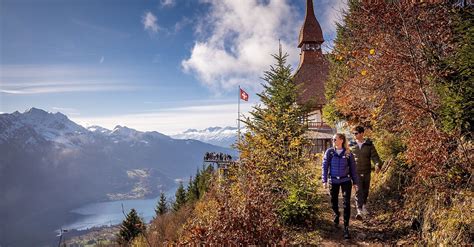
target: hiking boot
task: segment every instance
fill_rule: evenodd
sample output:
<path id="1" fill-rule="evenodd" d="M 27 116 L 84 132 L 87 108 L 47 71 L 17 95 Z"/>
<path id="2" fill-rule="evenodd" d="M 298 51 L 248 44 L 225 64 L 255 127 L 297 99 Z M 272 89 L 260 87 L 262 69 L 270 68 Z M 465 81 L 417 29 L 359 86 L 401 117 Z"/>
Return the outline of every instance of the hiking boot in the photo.
<path id="1" fill-rule="evenodd" d="M 357 212 L 356 217 L 357 220 L 362 220 L 363 218 L 363 213 L 361 209 L 357 208 Z"/>
<path id="2" fill-rule="evenodd" d="M 368 215 L 369 213 L 365 204 L 362 206 L 362 214 L 364 215 Z"/>
<path id="3" fill-rule="evenodd" d="M 333 221 L 336 228 L 339 227 L 339 220 L 340 216 L 338 215 L 335 216 Z"/>
<path id="4" fill-rule="evenodd" d="M 343 232 L 344 239 L 350 239 L 350 234 L 349 233 L 348 226 L 344 226 L 344 234 Z"/>

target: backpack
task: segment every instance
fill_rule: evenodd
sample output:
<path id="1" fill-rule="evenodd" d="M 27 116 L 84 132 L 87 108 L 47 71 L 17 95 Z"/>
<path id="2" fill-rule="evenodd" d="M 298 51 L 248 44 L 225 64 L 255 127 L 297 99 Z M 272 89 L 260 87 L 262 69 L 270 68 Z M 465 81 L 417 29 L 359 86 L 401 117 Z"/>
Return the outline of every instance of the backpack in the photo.
<path id="1" fill-rule="evenodd" d="M 336 152 L 334 148 L 331 148 L 328 156 L 328 163 L 330 167 L 332 159 L 334 157 L 334 153 Z"/>
<path id="2" fill-rule="evenodd" d="M 328 155 L 328 161 L 327 159 L 328 165 L 328 174 L 330 177 L 331 168 L 332 158 L 334 157 L 335 149 L 333 148 L 331 148 Z"/>

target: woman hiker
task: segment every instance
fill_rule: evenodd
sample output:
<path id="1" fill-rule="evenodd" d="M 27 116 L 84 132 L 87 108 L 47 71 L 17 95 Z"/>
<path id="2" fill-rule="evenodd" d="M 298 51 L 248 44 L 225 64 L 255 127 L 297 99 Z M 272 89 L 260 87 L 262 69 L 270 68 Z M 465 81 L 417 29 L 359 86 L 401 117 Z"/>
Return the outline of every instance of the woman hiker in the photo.
<path id="1" fill-rule="evenodd" d="M 322 165 L 322 180 L 324 188 L 327 189 L 328 177 L 329 174 L 329 179 L 331 199 L 331 203 L 334 214 L 334 224 L 338 228 L 340 215 L 338 204 L 339 191 L 342 190 L 343 200 L 343 207 L 344 211 L 343 215 L 344 225 L 344 238 L 349 240 L 350 236 L 348 226 L 349 226 L 350 212 L 350 202 L 352 186 L 353 183 L 357 192 L 359 182 L 355 165 L 355 160 L 353 154 L 349 151 L 348 142 L 344 134 L 338 133 L 333 136 L 333 147 L 330 148 L 325 152 Z"/>

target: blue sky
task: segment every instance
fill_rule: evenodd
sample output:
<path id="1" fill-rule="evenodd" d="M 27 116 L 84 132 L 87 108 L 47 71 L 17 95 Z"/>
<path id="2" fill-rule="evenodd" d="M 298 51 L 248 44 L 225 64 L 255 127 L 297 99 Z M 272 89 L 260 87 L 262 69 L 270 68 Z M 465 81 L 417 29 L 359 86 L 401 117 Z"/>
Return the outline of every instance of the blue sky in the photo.
<path id="1" fill-rule="evenodd" d="M 247 112 L 258 100 L 255 94 L 261 91 L 261 75 L 274 62 L 270 54 L 277 52 L 279 38 L 284 50 L 290 55 L 289 60 L 295 70 L 298 64 L 299 52 L 297 45 L 298 33 L 304 17 L 306 0 L 68 0 L 0 0 L 0 112 L 9 113 L 36 107 L 52 112 L 61 112 L 84 126 L 97 125 L 112 129 L 116 125 L 123 125 L 143 131 L 155 130 L 167 134 L 174 134 L 190 128 L 201 129 L 212 126 L 236 126 L 238 84 L 250 94 L 250 101 L 241 105 L 243 112 Z M 345 0 L 314 0 L 315 11 L 324 33 L 326 51 L 330 50 L 335 31 L 334 21 L 340 20 L 341 9 L 345 8 Z"/>

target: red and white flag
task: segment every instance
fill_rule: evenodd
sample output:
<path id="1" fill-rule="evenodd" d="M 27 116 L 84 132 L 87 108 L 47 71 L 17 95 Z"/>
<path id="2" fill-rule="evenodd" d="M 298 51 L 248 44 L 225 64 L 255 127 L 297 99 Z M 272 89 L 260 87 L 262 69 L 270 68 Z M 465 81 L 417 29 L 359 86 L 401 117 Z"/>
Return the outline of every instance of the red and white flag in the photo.
<path id="1" fill-rule="evenodd" d="M 240 98 L 245 101 L 248 101 L 249 96 L 248 95 L 244 90 L 240 89 Z"/>

